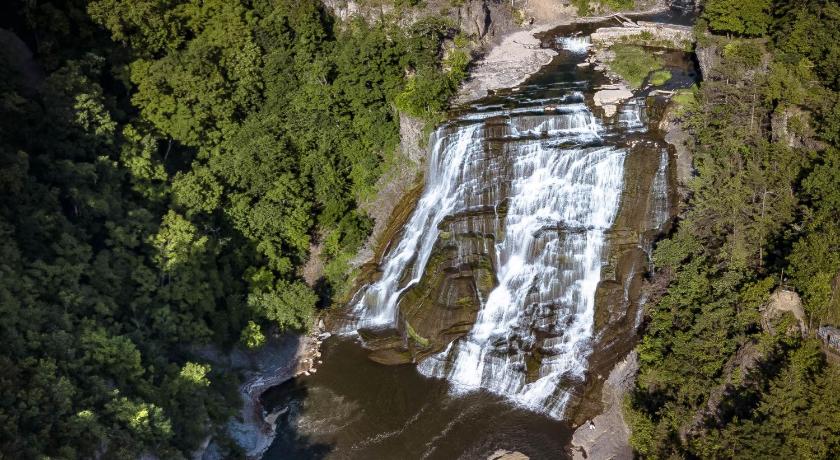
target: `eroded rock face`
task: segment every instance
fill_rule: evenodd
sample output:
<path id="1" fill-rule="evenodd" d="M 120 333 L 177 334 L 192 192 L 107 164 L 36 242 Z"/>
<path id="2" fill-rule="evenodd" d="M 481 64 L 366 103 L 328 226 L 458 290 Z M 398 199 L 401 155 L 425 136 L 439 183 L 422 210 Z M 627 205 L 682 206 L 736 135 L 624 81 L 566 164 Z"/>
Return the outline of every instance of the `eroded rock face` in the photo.
<path id="1" fill-rule="evenodd" d="M 589 459 L 594 460 L 602 459 L 629 460 L 633 458 L 633 451 L 629 442 L 631 432 L 624 419 L 622 405 L 624 397 L 632 387 L 639 368 L 638 358 L 636 352 L 631 352 L 626 358 L 615 365 L 604 384 L 601 399 L 604 406 L 604 411 L 592 420 L 583 424 L 574 432 L 572 442 L 572 453 L 575 460 Z"/>
<path id="2" fill-rule="evenodd" d="M 471 0 L 464 3 L 458 10 L 459 22 L 463 31 L 468 34 L 480 39 L 485 37 L 491 25 L 492 21 L 491 12 L 485 0 Z"/>
<path id="3" fill-rule="evenodd" d="M 418 361 L 430 355 L 441 351 L 450 343 L 468 333 L 475 321 L 480 305 L 480 299 L 486 297 L 496 284 L 490 257 L 482 248 L 492 248 L 492 237 L 465 235 L 455 235 L 444 233 L 444 237 L 438 242 L 427 265 L 420 282 L 406 291 L 398 303 L 399 317 L 397 324 L 397 336 L 380 337 L 374 342 L 367 336 L 366 345 L 374 349 L 370 357 L 375 361 L 385 364 L 397 364 Z M 470 254 L 458 254 L 466 248 L 475 250 Z"/>

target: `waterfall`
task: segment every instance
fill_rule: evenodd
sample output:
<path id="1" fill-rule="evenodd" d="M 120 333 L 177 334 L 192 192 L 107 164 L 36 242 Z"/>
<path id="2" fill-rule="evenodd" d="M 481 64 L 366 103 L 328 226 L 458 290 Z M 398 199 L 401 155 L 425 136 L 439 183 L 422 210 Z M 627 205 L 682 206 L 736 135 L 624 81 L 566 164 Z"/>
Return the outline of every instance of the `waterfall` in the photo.
<path id="1" fill-rule="evenodd" d="M 645 110 L 646 108 L 644 98 L 635 98 L 622 105 L 619 111 L 618 122 L 619 126 L 629 132 L 642 132 L 647 131 L 647 127 Z"/>
<path id="2" fill-rule="evenodd" d="M 450 379 L 455 391 L 469 391 L 482 388 L 507 397 L 524 406 L 559 417 L 568 398 L 559 385 L 561 378 L 581 378 L 585 369 L 593 327 L 595 290 L 599 281 L 604 247 L 604 233 L 610 226 L 617 210 L 623 179 L 624 150 L 608 147 L 555 149 L 538 140 L 513 147 L 514 174 L 504 236 L 495 249 L 497 253 L 499 286 L 488 297 L 470 334 L 452 345 L 448 350 L 421 363 L 417 368 L 425 375 Z M 530 369 L 525 350 L 538 350 L 542 358 L 537 369 Z"/>
<path id="3" fill-rule="evenodd" d="M 563 49 L 575 53 L 586 53 L 591 45 L 591 40 L 590 36 L 586 36 L 576 35 L 577 36 L 562 37 L 558 37 L 557 41 Z"/>
<path id="4" fill-rule="evenodd" d="M 446 216 L 468 216 L 477 209 L 497 209 L 492 228 L 480 228 L 481 233 L 495 233 L 494 258 L 498 284 L 481 303 L 478 317 L 470 332 L 441 352 L 418 363 L 418 370 L 426 376 L 449 379 L 453 393 L 483 389 L 502 395 L 523 406 L 560 418 L 569 396 L 562 381 L 583 378 L 593 333 L 595 296 L 605 255 L 605 232 L 609 230 L 617 212 L 623 184 L 624 148 L 606 145 L 600 134 L 606 129 L 578 98 L 559 98 L 556 105 L 502 113 L 491 110 L 483 117 L 473 113 L 438 129 L 432 137 L 426 188 L 396 245 L 389 250 L 382 265 L 382 277 L 363 291 L 353 307 L 354 327 L 395 327 L 400 295 L 420 281 Z M 454 233 L 475 231 L 482 221 L 466 219 L 450 225 Z M 488 154 L 488 142 L 503 146 L 499 152 Z"/>
<path id="5" fill-rule="evenodd" d="M 464 199 L 464 184 L 468 178 L 464 173 L 469 161 L 481 151 L 480 123 L 458 128 L 454 133 L 446 134 L 446 127 L 439 128 L 432 137 L 432 145 L 427 182 L 423 194 L 403 232 L 402 236 L 396 247 L 390 250 L 385 260 L 381 280 L 367 287 L 351 312 L 351 316 L 358 319 L 348 329 L 367 327 L 384 327 L 393 326 L 397 318 L 396 307 L 400 294 L 420 280 L 433 246 L 439 235 L 438 226 L 446 216 L 452 214 Z M 400 285 L 401 280 L 407 273 L 411 280 Z"/>
<path id="6" fill-rule="evenodd" d="M 667 150 L 663 148 L 660 152 L 659 166 L 657 172 L 651 185 L 651 196 L 653 197 L 648 214 L 649 228 L 661 228 L 664 223 L 669 219 L 670 213 L 669 209 L 671 204 L 668 192 L 668 178 L 667 176 L 669 164 L 669 159 Z"/>

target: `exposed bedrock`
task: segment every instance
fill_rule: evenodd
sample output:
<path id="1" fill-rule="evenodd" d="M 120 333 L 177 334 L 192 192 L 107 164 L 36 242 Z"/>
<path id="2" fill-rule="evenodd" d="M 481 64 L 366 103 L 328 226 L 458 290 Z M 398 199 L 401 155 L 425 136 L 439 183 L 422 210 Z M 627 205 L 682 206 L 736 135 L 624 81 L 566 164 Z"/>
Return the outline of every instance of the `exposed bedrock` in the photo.
<path id="1" fill-rule="evenodd" d="M 641 140 L 630 146 L 625 162 L 624 185 L 620 208 L 613 227 L 607 236 L 608 255 L 596 293 L 593 353 L 590 357 L 586 382 L 578 396 L 573 400 L 567 415 L 574 425 L 580 425 L 592 418 L 603 409 L 601 394 L 604 380 L 616 364 L 626 357 L 636 343 L 636 329 L 640 322 L 641 294 L 645 275 L 648 269 L 648 255 L 652 243 L 673 215 L 673 173 L 667 148 L 662 142 L 651 140 Z"/>
<path id="2" fill-rule="evenodd" d="M 475 322 L 480 305 L 480 299 L 486 297 L 496 284 L 490 257 L 485 251 L 476 251 L 465 256 L 462 251 L 468 248 L 492 247 L 492 237 L 460 235 L 456 237 L 460 242 L 444 239 L 437 244 L 419 283 L 407 290 L 399 301 L 398 340 L 379 338 L 375 341 L 367 340 L 367 345 L 375 349 L 371 354 L 371 359 L 384 364 L 395 364 L 419 361 L 432 354 L 442 351 L 450 343 L 468 333 Z"/>
<path id="3" fill-rule="evenodd" d="M 495 235 L 478 232 L 476 228 L 493 228 L 496 217 L 493 210 L 479 210 L 447 217 L 440 225 L 440 236 L 433 249 L 420 281 L 406 290 L 399 299 L 397 329 L 386 334 L 362 331 L 367 347 L 373 349 L 370 359 L 385 364 L 398 364 L 419 361 L 428 356 L 443 350 L 452 342 L 468 333 L 475 322 L 481 303 L 481 299 L 485 299 L 496 285 L 494 253 Z"/>

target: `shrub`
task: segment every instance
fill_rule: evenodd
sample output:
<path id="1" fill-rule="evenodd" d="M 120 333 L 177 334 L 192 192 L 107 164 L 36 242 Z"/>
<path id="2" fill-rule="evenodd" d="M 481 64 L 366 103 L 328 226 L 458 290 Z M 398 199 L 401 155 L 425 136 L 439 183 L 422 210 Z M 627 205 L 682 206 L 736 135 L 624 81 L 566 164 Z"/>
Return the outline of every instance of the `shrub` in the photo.
<path id="1" fill-rule="evenodd" d="M 611 69 L 629 83 L 632 87 L 639 87 L 651 72 L 662 69 L 662 60 L 658 57 L 640 47 L 624 45 L 617 45 L 612 48 L 616 56 L 610 64 Z"/>
<path id="2" fill-rule="evenodd" d="M 672 77 L 671 71 L 666 70 L 657 70 L 651 75 L 649 80 L 650 84 L 656 86 L 660 86 L 664 84 L 669 81 Z"/>

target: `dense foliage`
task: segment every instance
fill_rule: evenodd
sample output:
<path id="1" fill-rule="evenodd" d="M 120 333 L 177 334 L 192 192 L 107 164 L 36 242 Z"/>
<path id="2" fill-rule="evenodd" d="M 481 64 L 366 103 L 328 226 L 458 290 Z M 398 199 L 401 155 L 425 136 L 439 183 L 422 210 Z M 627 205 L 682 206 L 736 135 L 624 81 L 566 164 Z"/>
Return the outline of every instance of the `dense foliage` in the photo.
<path id="1" fill-rule="evenodd" d="M 770 12 L 772 0 L 752 0 L 747 2 L 740 0 L 707 0 L 704 4 L 704 16 L 708 21 L 710 30 L 720 33 L 732 33 L 745 36 L 760 36 L 766 34 L 771 22 Z"/>
<path id="2" fill-rule="evenodd" d="M 330 292 L 341 288 L 348 274 L 347 262 L 368 235 L 372 222 L 356 206 L 375 191 L 375 184 L 399 140 L 397 107 L 431 119 L 451 95 L 467 64 L 467 55 L 455 53 L 441 66 L 440 49 L 449 28 L 440 20 L 426 19 L 405 30 L 361 22 L 337 23 L 316 1 L 158 0 L 78 0 L 66 2 L 16 1 L 4 5 L 0 27 L 13 30 L 35 51 L 34 63 L 8 41 L 0 55 L 0 335 L 4 342 L 0 352 L 0 458 L 91 458 L 96 452 L 108 458 L 129 458 L 151 451 L 163 458 L 181 458 L 199 443 L 209 427 L 225 420 L 238 403 L 235 377 L 199 359 L 194 352 L 200 346 L 228 347 L 240 341 L 251 348 L 263 344 L 270 331 L 307 328 L 317 303 L 330 301 Z M 300 270 L 315 239 L 322 244 L 326 265 L 323 289 L 317 292 L 301 280 Z"/>
<path id="3" fill-rule="evenodd" d="M 809 331 L 822 324 L 837 324 L 840 312 L 840 151 L 837 147 L 840 136 L 840 43 L 828 37 L 840 29 L 840 7 L 837 3 L 806 0 L 787 2 L 770 13 L 769 2 L 708 1 L 704 15 L 712 30 L 762 38 L 753 39 L 706 36 L 697 44 L 719 60 L 708 71 L 694 98 L 684 98 L 683 119 L 695 137 L 694 162 L 697 174 L 691 184 L 689 207 L 673 236 L 658 245 L 654 258 L 661 278 L 668 284 L 652 307 L 646 334 L 639 348 L 641 368 L 636 388 L 627 402 L 633 445 L 644 458 L 837 458 L 840 451 L 840 373 L 836 364 L 828 364 L 819 342 L 801 333 L 797 320 L 788 312 L 779 318 L 761 317 L 772 291 L 784 287 L 802 295 Z"/>

